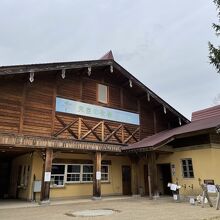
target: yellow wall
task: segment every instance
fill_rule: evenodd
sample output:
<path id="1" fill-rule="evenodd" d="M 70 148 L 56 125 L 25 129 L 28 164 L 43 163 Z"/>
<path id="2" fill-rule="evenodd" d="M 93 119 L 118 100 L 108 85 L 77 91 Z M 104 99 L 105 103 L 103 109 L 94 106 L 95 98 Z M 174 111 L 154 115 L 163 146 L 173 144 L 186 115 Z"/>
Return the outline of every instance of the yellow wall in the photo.
<path id="1" fill-rule="evenodd" d="M 205 179 L 214 179 L 216 183 L 220 184 L 220 175 L 219 171 L 220 159 L 220 149 L 215 148 L 211 148 L 211 145 L 202 145 L 204 146 L 193 147 L 193 149 L 189 147 L 179 150 L 171 154 L 160 155 L 157 160 L 157 164 L 168 163 L 175 165 L 175 175 L 172 176 L 172 181 L 175 183 L 178 179 L 178 183 L 182 186 L 180 193 L 184 195 L 197 195 L 201 193 L 201 188 L 198 181 L 199 177 L 202 181 Z M 192 158 L 193 167 L 194 173 L 194 178 L 183 178 L 182 174 L 181 159 L 185 158 Z"/>
<path id="2" fill-rule="evenodd" d="M 104 156 L 103 160 L 111 160 L 111 164 L 109 167 L 110 171 L 109 169 L 110 182 L 108 183 L 102 183 L 101 185 L 101 189 L 102 195 L 118 195 L 122 194 L 122 175 L 121 166 L 124 165 L 130 165 L 131 163 L 129 158 L 124 156 Z M 75 197 L 86 196 L 92 196 L 93 184 L 91 183 L 66 183 L 64 187 L 52 188 L 51 187 L 50 193 L 50 197 L 51 199 L 56 198 Z M 33 165 L 32 176 L 34 175 L 36 176 L 36 180 L 41 180 L 42 176 L 43 162 L 41 158 L 38 153 L 37 155 L 35 152 L 33 160 Z M 60 153 L 56 155 L 56 158 L 67 159 L 81 159 L 90 160 L 92 159 L 92 155 L 86 154 L 73 154 L 69 153 L 69 154 Z M 40 193 L 39 194 L 38 192 L 36 197 L 38 201 L 40 197 Z"/>

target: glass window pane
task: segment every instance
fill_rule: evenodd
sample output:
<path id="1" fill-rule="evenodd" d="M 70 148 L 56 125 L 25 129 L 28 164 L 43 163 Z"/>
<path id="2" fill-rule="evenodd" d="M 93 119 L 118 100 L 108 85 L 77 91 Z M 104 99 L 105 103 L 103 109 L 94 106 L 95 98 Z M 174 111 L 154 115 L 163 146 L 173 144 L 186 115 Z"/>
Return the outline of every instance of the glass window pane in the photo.
<path id="1" fill-rule="evenodd" d="M 183 166 L 183 172 L 186 172 L 187 171 L 187 167 L 185 166 Z"/>
<path id="2" fill-rule="evenodd" d="M 107 91 L 107 86 L 100 84 L 98 84 L 98 101 L 103 103 L 107 103 L 108 102 L 107 97 L 108 97 L 107 93 L 108 89 Z"/>
<path id="3" fill-rule="evenodd" d="M 101 174 L 101 180 L 104 181 L 108 181 L 108 174 Z"/>
<path id="4" fill-rule="evenodd" d="M 194 177 L 194 173 L 193 172 L 189 172 L 189 177 Z"/>
<path id="5" fill-rule="evenodd" d="M 70 173 L 80 173 L 80 165 L 68 165 L 67 172 Z"/>
<path id="6" fill-rule="evenodd" d="M 83 173 L 93 173 L 93 166 L 91 165 L 83 165 Z"/>
<path id="7" fill-rule="evenodd" d="M 80 174 L 67 174 L 67 182 L 79 182 L 80 180 Z"/>
<path id="8" fill-rule="evenodd" d="M 101 172 L 104 173 L 108 173 L 108 166 L 101 166 Z"/>
<path id="9" fill-rule="evenodd" d="M 182 165 L 186 165 L 186 160 L 182 160 Z"/>
<path id="10" fill-rule="evenodd" d="M 65 165 L 52 165 L 52 172 L 50 173 L 55 174 L 64 174 L 65 170 Z"/>
<path id="11" fill-rule="evenodd" d="M 83 174 L 83 176 L 82 181 L 86 182 L 94 180 L 93 179 L 93 174 Z"/>
<path id="12" fill-rule="evenodd" d="M 192 165 L 192 160 L 190 158 L 188 161 L 189 166 L 190 165 Z"/>

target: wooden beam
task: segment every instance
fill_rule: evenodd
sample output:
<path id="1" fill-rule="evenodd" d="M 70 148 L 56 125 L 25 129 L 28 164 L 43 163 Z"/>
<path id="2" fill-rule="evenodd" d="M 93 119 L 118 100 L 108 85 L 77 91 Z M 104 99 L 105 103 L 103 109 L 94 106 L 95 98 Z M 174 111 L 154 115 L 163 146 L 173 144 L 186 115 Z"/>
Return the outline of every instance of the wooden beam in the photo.
<path id="1" fill-rule="evenodd" d="M 23 129 L 24 117 L 24 109 L 26 97 L 27 85 L 26 81 L 23 86 L 22 98 L 21 103 L 20 117 L 19 128 L 19 133 L 22 133 Z"/>
<path id="2" fill-rule="evenodd" d="M 94 164 L 93 181 L 93 198 L 96 199 L 100 199 L 101 197 L 101 165 L 102 157 L 101 152 L 97 152 L 95 153 Z"/>
<path id="3" fill-rule="evenodd" d="M 86 61 L 66 62 L 56 63 L 42 64 L 22 65 L 11 66 L 5 67 L 1 67 L 0 70 L 0 76 L 3 75 L 19 74 L 23 73 L 38 72 L 55 71 L 63 69 L 71 69 L 88 68 L 89 66 L 94 67 L 99 67 L 113 65 L 113 61 L 111 60 L 93 60 L 91 61 Z"/>
<path id="4" fill-rule="evenodd" d="M 113 130 L 106 124 L 105 123 L 106 128 L 111 132 L 104 140 L 105 143 L 107 141 L 113 136 L 117 139 L 119 143 L 121 143 L 123 142 L 119 139 L 121 138 L 117 138 L 119 137 L 115 134 L 122 128 L 123 125 L 122 124 L 118 126 L 115 130 Z"/>
<path id="5" fill-rule="evenodd" d="M 56 119 L 61 123 L 64 128 L 59 131 L 52 136 L 56 136 L 55 137 L 57 136 L 64 132 L 65 130 L 69 130 L 67 131 L 76 139 L 78 139 L 77 135 L 70 129 L 71 126 L 75 124 L 78 120 L 78 119 L 75 120 L 67 125 L 60 117 L 56 116 Z"/>
<path id="6" fill-rule="evenodd" d="M 81 140 L 85 139 L 88 135 L 92 133 L 99 141 L 102 141 L 100 137 L 98 136 L 94 130 L 101 125 L 102 121 L 101 121 L 93 127 L 90 127 L 83 119 L 82 121 L 85 126 L 86 126 L 89 131 L 81 137 Z"/>
<path id="7" fill-rule="evenodd" d="M 137 142 L 138 142 L 137 138 L 134 136 L 140 129 L 140 127 L 136 128 L 134 132 L 131 133 L 124 125 L 125 130 L 129 133 L 130 136 L 124 141 L 124 145 L 125 144 L 132 138 Z"/>
<path id="8" fill-rule="evenodd" d="M 153 111 L 153 116 L 154 128 L 154 132 L 156 135 L 157 131 L 157 124 L 156 113 L 157 112 Z"/>
<path id="9" fill-rule="evenodd" d="M 51 149 L 46 149 L 46 154 L 44 163 L 43 168 L 42 180 L 41 193 L 41 199 L 40 197 L 41 203 L 48 203 L 50 198 L 50 179 L 45 179 L 46 176 L 51 174 L 52 165 L 53 155 L 53 150 Z"/>
<path id="10" fill-rule="evenodd" d="M 124 88 L 120 87 L 120 105 L 123 110 L 124 106 L 124 100 L 123 93 L 123 89 Z"/>
<path id="11" fill-rule="evenodd" d="M 57 88 L 57 77 L 56 75 L 53 89 L 53 93 L 52 108 L 52 113 L 51 118 L 52 122 L 51 127 L 51 133 L 53 136 L 55 124 L 56 108 L 56 104 Z"/>
<path id="12" fill-rule="evenodd" d="M 148 152 L 147 155 L 148 172 L 149 191 L 149 195 L 152 200 L 153 196 L 158 196 L 158 184 L 157 171 L 156 158 L 156 154 L 153 150 L 152 152 Z"/>

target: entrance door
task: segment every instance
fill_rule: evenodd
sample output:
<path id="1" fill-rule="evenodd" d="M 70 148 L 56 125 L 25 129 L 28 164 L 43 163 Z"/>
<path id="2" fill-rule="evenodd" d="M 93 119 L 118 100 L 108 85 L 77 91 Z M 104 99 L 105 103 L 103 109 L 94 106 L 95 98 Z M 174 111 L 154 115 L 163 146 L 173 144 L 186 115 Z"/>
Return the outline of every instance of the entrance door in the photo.
<path id="1" fill-rule="evenodd" d="M 10 175 L 10 162 L 6 160 L 2 160 L 0 157 L 0 197 L 1 199 L 9 197 L 8 196 L 9 191 Z"/>
<path id="2" fill-rule="evenodd" d="M 122 166 L 122 185 L 123 195 L 131 195 L 131 167 L 129 166 Z"/>
<path id="3" fill-rule="evenodd" d="M 159 164 L 158 166 L 160 179 L 160 183 L 162 190 L 162 194 L 167 195 L 172 195 L 171 191 L 167 186 L 167 184 L 172 182 L 171 170 L 171 166 L 168 162 L 168 164 Z"/>

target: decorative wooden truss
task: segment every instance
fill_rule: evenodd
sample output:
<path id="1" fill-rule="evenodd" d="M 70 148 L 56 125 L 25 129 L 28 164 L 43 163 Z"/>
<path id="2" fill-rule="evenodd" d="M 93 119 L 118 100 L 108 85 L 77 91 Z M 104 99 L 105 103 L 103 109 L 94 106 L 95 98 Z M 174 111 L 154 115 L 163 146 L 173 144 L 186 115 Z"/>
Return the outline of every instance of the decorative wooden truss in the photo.
<path id="1" fill-rule="evenodd" d="M 126 144 L 133 143 L 139 141 L 140 137 L 139 133 L 140 127 L 135 125 L 122 124 L 120 123 L 105 121 L 104 120 L 100 121 L 95 119 L 92 120 L 87 118 L 76 117 L 70 116 L 65 114 L 57 113 L 55 117 L 56 118 L 53 136 L 55 137 L 70 138 L 76 140 L 85 140 L 102 142 L 107 143 L 117 143 Z"/>

